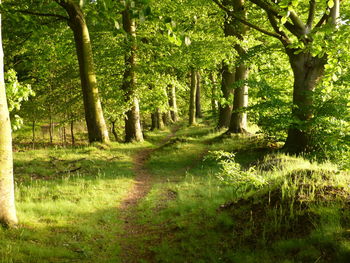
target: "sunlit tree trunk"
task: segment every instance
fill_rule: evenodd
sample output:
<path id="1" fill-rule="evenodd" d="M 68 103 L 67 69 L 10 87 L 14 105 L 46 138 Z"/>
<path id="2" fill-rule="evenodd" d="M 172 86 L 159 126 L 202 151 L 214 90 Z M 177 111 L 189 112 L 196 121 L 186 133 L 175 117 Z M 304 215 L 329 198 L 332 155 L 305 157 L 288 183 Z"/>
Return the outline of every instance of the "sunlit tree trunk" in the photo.
<path id="1" fill-rule="evenodd" d="M 2 45 L 1 22 L 1 13 L 0 16 L 0 223 L 7 226 L 15 226 L 18 222 L 16 214 L 15 201 L 14 190 L 13 167 L 12 147 L 11 126 L 6 96 L 4 77 L 4 72 L 3 57 L 4 57 Z"/>
<path id="2" fill-rule="evenodd" d="M 163 115 L 160 109 L 158 107 L 157 112 L 157 123 L 158 127 L 157 128 L 161 130 L 164 129 L 165 125 L 163 119 Z"/>
<path id="3" fill-rule="evenodd" d="M 130 109 L 126 112 L 125 125 L 125 141 L 128 142 L 135 141 L 139 142 L 143 141 L 143 136 L 141 126 L 139 105 L 139 101 L 135 94 L 136 86 L 136 75 L 135 71 L 136 61 L 136 28 L 135 21 L 132 17 L 127 3 L 126 8 L 122 13 L 123 29 L 127 34 L 127 38 L 126 43 L 129 48 L 125 55 L 125 68 L 122 87 L 125 93 L 125 98 L 128 103 L 130 103 Z"/>
<path id="4" fill-rule="evenodd" d="M 196 118 L 202 118 L 201 100 L 201 76 L 199 71 L 197 71 L 196 74 Z"/>
<path id="5" fill-rule="evenodd" d="M 196 72 L 193 67 L 191 70 L 191 77 L 190 92 L 189 111 L 189 124 L 190 126 L 195 124 L 196 122 L 196 117 L 195 113 L 196 107 L 196 91 L 197 87 L 196 80 L 197 80 L 196 76 Z"/>
<path id="6" fill-rule="evenodd" d="M 62 0 L 58 2 L 66 11 L 69 16 L 69 20 L 68 23 L 74 34 L 74 36 L 79 64 L 82 89 L 85 113 L 85 117 L 87 125 L 88 134 L 90 142 L 108 142 L 109 140 L 108 132 L 103 113 L 99 95 L 94 67 L 92 51 L 89 33 L 85 20 L 84 15 L 79 5 L 71 0 Z"/>
<path id="7" fill-rule="evenodd" d="M 217 113 L 218 105 L 217 96 L 217 92 L 216 81 L 213 73 L 210 73 L 210 80 L 212 85 L 211 92 L 211 110 L 213 114 L 215 114 Z"/>
<path id="8" fill-rule="evenodd" d="M 168 92 L 169 102 L 171 118 L 173 122 L 177 122 L 178 120 L 178 111 L 177 106 L 176 93 L 176 89 L 175 85 L 169 85 L 168 88 Z"/>
<path id="9" fill-rule="evenodd" d="M 227 133 L 245 133 L 247 128 L 247 114 L 245 111 L 248 105 L 248 87 L 245 81 L 247 80 L 249 73 L 249 69 L 244 63 L 244 61 L 240 61 L 235 70 L 235 81 L 237 84 L 234 90 L 233 110 L 230 122 L 230 125 Z M 247 32 L 248 27 L 238 22 L 233 19 L 231 23 L 232 29 L 235 36 L 241 40 L 243 40 Z M 246 17 L 246 11 L 244 5 L 244 0 L 233 0 L 233 6 L 235 13 L 241 17 Z M 241 44 L 236 44 L 234 47 L 240 57 L 244 56 L 246 54 L 246 50 L 244 48 Z"/>

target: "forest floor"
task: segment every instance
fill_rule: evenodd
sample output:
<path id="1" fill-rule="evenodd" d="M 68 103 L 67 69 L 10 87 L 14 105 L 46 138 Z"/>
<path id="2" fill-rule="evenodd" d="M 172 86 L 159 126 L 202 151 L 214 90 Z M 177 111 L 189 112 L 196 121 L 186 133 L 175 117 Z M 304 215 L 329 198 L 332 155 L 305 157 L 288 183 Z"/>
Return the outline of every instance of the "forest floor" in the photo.
<path id="1" fill-rule="evenodd" d="M 222 262 L 245 263 L 350 262 L 350 196 L 348 171 L 339 171 L 333 164 L 311 162 L 303 158 L 284 155 L 276 152 L 273 145 L 258 136 L 235 135 L 227 137 L 206 123 L 192 127 L 178 126 L 172 129 L 147 133 L 145 142 L 128 144 L 112 143 L 108 145 L 97 144 L 72 147 L 44 145 L 34 150 L 15 141 L 15 171 L 17 208 L 20 224 L 16 229 L 0 229 L 0 262 L 60 262 L 150 262 Z"/>

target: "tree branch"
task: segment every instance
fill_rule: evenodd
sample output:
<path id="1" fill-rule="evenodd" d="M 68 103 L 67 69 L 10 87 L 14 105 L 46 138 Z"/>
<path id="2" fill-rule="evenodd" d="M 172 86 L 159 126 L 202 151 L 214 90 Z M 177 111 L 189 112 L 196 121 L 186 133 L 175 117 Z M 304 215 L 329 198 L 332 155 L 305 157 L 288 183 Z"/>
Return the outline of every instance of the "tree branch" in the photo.
<path id="1" fill-rule="evenodd" d="M 285 32 L 284 32 L 279 28 L 276 20 L 274 16 L 271 14 L 267 12 L 268 18 L 271 25 L 277 34 L 278 34 L 282 36 L 281 40 L 283 43 L 283 44 L 287 45 L 291 42 L 290 41 L 288 37 Z"/>
<path id="2" fill-rule="evenodd" d="M 307 22 L 307 24 L 306 25 L 308 30 L 311 30 L 315 15 L 316 5 L 316 1 L 314 0 L 310 0 L 309 3 L 310 4 L 308 17 Z"/>
<path id="3" fill-rule="evenodd" d="M 321 18 L 317 24 L 316 23 L 315 27 L 321 27 L 326 20 L 327 22 L 327 20 L 329 16 L 329 15 L 325 13 Z"/>
<path id="4" fill-rule="evenodd" d="M 27 10 L 15 10 L 15 12 L 17 12 L 25 14 L 38 16 L 51 17 L 55 17 L 60 19 L 61 20 L 69 21 L 67 20 L 70 20 L 66 17 L 61 15 L 48 13 L 40 13 Z"/>
<path id="5" fill-rule="evenodd" d="M 281 39 L 282 36 L 276 33 L 268 31 L 257 26 L 235 15 L 235 13 L 227 8 L 218 1 L 220 0 L 213 0 L 218 6 L 230 16 L 243 24 L 244 24 L 262 33 L 276 38 Z"/>

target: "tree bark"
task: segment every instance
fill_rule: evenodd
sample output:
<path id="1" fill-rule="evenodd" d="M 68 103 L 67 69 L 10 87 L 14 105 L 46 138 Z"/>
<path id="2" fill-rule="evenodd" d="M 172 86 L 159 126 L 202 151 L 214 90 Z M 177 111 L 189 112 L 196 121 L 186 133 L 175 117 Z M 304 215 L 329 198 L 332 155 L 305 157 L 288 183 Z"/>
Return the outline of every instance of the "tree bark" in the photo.
<path id="1" fill-rule="evenodd" d="M 90 142 L 108 142 L 109 140 L 108 132 L 103 113 L 99 95 L 94 67 L 92 51 L 89 33 L 85 20 L 84 15 L 79 5 L 70 0 L 64 1 L 63 0 L 58 2 L 66 11 L 69 16 L 68 24 L 73 31 L 79 64 L 80 74 L 84 105 L 89 141 Z"/>
<path id="2" fill-rule="evenodd" d="M 222 76 L 221 89 L 223 96 L 223 98 L 227 101 L 224 105 L 220 103 L 219 106 L 219 119 L 217 127 L 218 129 L 227 128 L 228 128 L 230 123 L 232 111 L 232 106 L 233 88 L 233 84 L 235 80 L 235 73 L 231 70 L 227 64 L 223 63 L 222 70 Z"/>
<path id="3" fill-rule="evenodd" d="M 157 112 L 157 122 L 158 126 L 157 128 L 161 130 L 164 129 L 165 125 L 163 120 L 163 116 L 161 115 L 163 115 L 158 107 Z"/>
<path id="4" fill-rule="evenodd" d="M 217 91 L 215 78 L 213 73 L 211 71 L 210 76 L 210 78 L 212 86 L 211 91 L 211 106 L 212 114 L 216 115 L 218 107 L 217 95 Z"/>
<path id="5" fill-rule="evenodd" d="M 74 130 L 74 122 L 73 119 L 70 123 L 71 138 L 72 144 L 73 145 L 75 145 L 75 141 Z"/>
<path id="6" fill-rule="evenodd" d="M 196 117 L 195 113 L 196 107 L 196 92 L 197 86 L 196 82 L 197 78 L 196 77 L 196 73 L 194 69 L 192 67 L 191 72 L 191 79 L 190 92 L 189 111 L 189 124 L 190 126 L 195 124 L 196 122 Z"/>
<path id="7" fill-rule="evenodd" d="M 230 122 L 230 125 L 227 133 L 246 133 L 247 125 L 247 113 L 243 111 L 248 105 L 248 87 L 246 83 L 244 83 L 247 79 L 249 74 L 249 70 L 247 66 L 242 62 L 237 62 L 240 63 L 236 67 L 235 72 L 235 82 L 238 84 L 234 90 L 233 110 Z M 231 23 L 232 30 L 232 34 L 242 41 L 247 33 L 248 27 L 233 19 Z M 233 7 L 236 14 L 243 18 L 246 18 L 246 11 L 244 5 L 244 0 L 233 0 Z M 240 57 L 244 56 L 246 53 L 246 51 L 242 45 L 236 44 L 234 47 Z"/>
<path id="8" fill-rule="evenodd" d="M 157 112 L 153 112 L 155 113 L 151 113 L 151 121 L 152 121 L 151 125 L 151 129 L 152 131 L 158 128 L 158 125 Z"/>
<path id="9" fill-rule="evenodd" d="M 118 134 L 117 134 L 115 125 L 116 121 L 117 120 L 113 120 L 112 122 L 111 120 L 112 128 L 111 130 L 116 142 L 120 141 L 119 140 Z"/>
<path id="10" fill-rule="evenodd" d="M 6 96 L 4 77 L 4 70 L 3 57 L 4 57 L 2 45 L 1 22 L 1 13 L 0 15 L 0 223 L 7 226 L 15 226 L 18 222 L 15 205 L 14 187 L 13 170 L 12 141 L 11 130 L 11 126 L 9 113 Z"/>
<path id="11" fill-rule="evenodd" d="M 168 94 L 170 110 L 171 118 L 173 122 L 177 122 L 178 120 L 178 111 L 177 106 L 176 93 L 176 89 L 175 85 L 169 85 L 168 88 Z"/>
<path id="12" fill-rule="evenodd" d="M 199 71 L 197 71 L 196 74 L 196 118 L 202 118 L 201 100 L 201 76 Z"/>
<path id="13" fill-rule="evenodd" d="M 127 5 L 125 10 L 122 12 L 123 28 L 127 34 L 127 38 L 126 43 L 129 48 L 125 55 L 125 68 L 122 87 L 125 93 L 125 99 L 127 103 L 131 102 L 130 109 L 126 112 L 125 125 L 125 141 L 128 142 L 135 141 L 139 142 L 143 141 L 143 136 L 141 127 L 140 118 L 139 101 L 135 94 L 136 86 L 136 75 L 135 71 L 136 61 L 136 28 L 135 21 L 132 17 L 130 13 L 129 6 Z"/>
<path id="14" fill-rule="evenodd" d="M 293 121 L 288 131 L 288 135 L 284 147 L 289 153 L 296 154 L 311 151 L 314 147 L 312 139 L 312 134 L 308 127 L 311 119 L 313 118 L 313 109 L 314 103 L 313 94 L 317 84 L 324 74 L 324 67 L 327 61 L 326 57 L 318 58 L 320 57 L 314 57 L 309 53 L 301 52 L 303 53 L 295 54 L 297 50 L 285 48 L 286 49 L 294 75 L 293 98 L 293 104 L 292 115 Z"/>

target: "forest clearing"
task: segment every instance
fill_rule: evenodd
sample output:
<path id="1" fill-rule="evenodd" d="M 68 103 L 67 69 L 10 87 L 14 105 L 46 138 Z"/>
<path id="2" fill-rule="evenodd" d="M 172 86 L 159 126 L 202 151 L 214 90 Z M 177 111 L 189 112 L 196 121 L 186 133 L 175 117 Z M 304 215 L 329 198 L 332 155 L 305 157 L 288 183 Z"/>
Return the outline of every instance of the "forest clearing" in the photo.
<path id="1" fill-rule="evenodd" d="M 350 0 L 95 0 L 0 0 L 0 263 L 104 262 L 139 263 L 151 262 L 316 263 L 350 263 Z"/>

